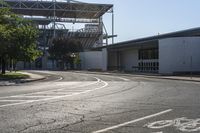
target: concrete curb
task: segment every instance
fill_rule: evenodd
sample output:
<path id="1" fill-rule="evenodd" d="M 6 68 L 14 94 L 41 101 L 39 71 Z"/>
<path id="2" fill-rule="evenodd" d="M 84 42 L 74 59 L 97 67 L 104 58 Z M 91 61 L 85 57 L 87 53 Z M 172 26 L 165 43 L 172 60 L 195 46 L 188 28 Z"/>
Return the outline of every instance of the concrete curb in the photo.
<path id="1" fill-rule="evenodd" d="M 46 79 L 46 77 L 42 78 L 36 79 L 32 79 L 22 80 L 17 83 L 25 83 L 38 81 Z"/>
<path id="2" fill-rule="evenodd" d="M 200 78 L 199 80 L 189 79 L 184 79 L 172 78 L 162 77 L 158 77 L 152 76 L 154 77 L 146 77 L 149 78 L 161 79 L 174 80 L 185 81 L 196 82 L 200 82 Z"/>
<path id="3" fill-rule="evenodd" d="M 18 84 L 25 83 L 34 82 L 46 79 L 46 77 L 40 75 L 38 74 L 37 73 L 38 77 L 40 76 L 40 78 L 32 78 L 31 77 L 32 74 L 27 72 L 25 74 L 29 75 L 30 78 L 22 79 L 9 80 L 5 80 L 3 81 L 2 79 L 2 85 L 0 82 L 0 86 L 10 86 Z M 20 72 L 23 73 L 25 72 Z M 34 75 L 36 75 L 35 73 Z"/>

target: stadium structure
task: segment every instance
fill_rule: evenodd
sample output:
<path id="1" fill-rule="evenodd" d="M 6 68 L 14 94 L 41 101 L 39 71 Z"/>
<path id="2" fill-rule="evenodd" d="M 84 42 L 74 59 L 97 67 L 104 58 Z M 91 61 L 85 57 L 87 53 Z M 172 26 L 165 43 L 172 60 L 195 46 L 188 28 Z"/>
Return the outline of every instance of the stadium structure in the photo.
<path id="1" fill-rule="evenodd" d="M 44 54 L 42 58 L 37 59 L 35 63 L 31 66 L 40 69 L 47 69 L 53 67 L 52 62 L 48 62 L 48 55 L 47 48 L 51 45 L 53 38 L 59 37 L 61 36 L 65 38 L 75 39 L 81 42 L 82 47 L 86 51 L 91 48 L 96 47 L 103 46 L 108 44 L 108 38 L 112 38 L 112 43 L 114 43 L 114 20 L 113 5 L 111 4 L 86 3 L 73 0 L 67 0 L 63 1 L 59 0 L 4 0 L 10 7 L 13 12 L 20 15 L 24 18 L 35 22 L 40 32 L 38 43 L 38 48 L 42 49 Z M 103 15 L 107 13 L 111 13 L 111 18 L 112 32 L 109 36 L 103 21 Z M 78 29 L 74 29 L 75 25 L 82 26 L 82 27 Z M 73 27 L 69 27 L 68 24 L 74 25 Z M 2 3 L 1 8 L 5 6 Z M 28 66 L 30 67 L 30 63 Z"/>

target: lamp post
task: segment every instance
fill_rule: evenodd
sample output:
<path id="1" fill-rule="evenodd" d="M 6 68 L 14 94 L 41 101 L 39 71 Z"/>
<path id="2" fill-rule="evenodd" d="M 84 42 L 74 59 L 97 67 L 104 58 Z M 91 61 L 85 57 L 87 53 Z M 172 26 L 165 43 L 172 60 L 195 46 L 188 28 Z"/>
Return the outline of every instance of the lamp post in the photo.
<path id="1" fill-rule="evenodd" d="M 75 58 L 76 56 L 75 52 L 74 54 L 73 52 L 70 56 L 70 57 Z"/>
<path id="2" fill-rule="evenodd" d="M 70 62 L 71 60 L 70 65 L 71 63 L 71 69 L 74 69 L 74 59 L 76 56 L 76 54 L 75 53 L 71 53 L 70 58 L 71 56 Z"/>
<path id="3" fill-rule="evenodd" d="M 56 28 L 55 30 L 56 26 L 56 0 L 52 1 L 54 2 L 53 5 L 53 10 L 54 8 L 53 13 L 53 38 L 55 38 L 56 34 L 56 30 L 55 32 Z"/>

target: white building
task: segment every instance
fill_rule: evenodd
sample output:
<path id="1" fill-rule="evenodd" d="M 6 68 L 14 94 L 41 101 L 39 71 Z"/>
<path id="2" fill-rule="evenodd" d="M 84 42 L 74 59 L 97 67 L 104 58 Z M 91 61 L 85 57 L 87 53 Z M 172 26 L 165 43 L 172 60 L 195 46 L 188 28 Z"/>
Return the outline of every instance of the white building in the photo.
<path id="1" fill-rule="evenodd" d="M 93 51 L 81 53 L 82 63 L 82 69 L 91 69 L 114 70 L 132 71 L 141 72 L 149 72 L 165 74 L 188 73 L 192 72 L 195 73 L 200 73 L 200 28 L 196 28 L 192 29 L 181 31 L 171 33 L 155 36 L 138 39 L 122 42 L 102 47 L 97 50 L 100 50 L 95 52 Z"/>

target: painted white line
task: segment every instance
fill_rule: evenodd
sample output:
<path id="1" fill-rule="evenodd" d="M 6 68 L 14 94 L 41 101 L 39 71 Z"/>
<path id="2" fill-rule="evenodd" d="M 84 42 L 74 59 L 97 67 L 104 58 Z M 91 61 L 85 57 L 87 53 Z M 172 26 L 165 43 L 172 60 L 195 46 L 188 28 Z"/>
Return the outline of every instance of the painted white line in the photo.
<path id="1" fill-rule="evenodd" d="M 63 98 L 68 97 L 74 96 L 87 93 L 98 90 L 105 88 L 107 85 L 108 87 L 108 83 L 97 78 L 100 83 L 101 81 L 104 85 L 100 87 L 95 88 L 90 90 L 82 91 L 84 92 L 80 92 L 76 93 L 78 92 L 69 95 L 57 96 L 44 99 L 32 100 L 28 101 L 28 100 L 25 102 L 16 103 L 1 105 L 0 108 L 5 107 L 13 106 L 17 105 L 21 105 L 35 102 L 47 101 L 52 100 Z"/>
<path id="2" fill-rule="evenodd" d="M 183 132 L 195 132 L 200 131 L 200 118 L 193 119 L 189 119 L 186 117 L 180 117 L 182 118 L 178 118 L 170 120 L 163 120 L 157 121 L 144 125 L 144 127 L 147 127 L 153 129 L 161 129 L 167 127 L 173 127 Z"/>
<path id="3" fill-rule="evenodd" d="M 123 77 L 108 75 L 104 75 L 103 76 L 108 77 L 117 78 L 125 81 L 129 81 L 131 80 Z"/>
<path id="4" fill-rule="evenodd" d="M 120 124 L 113 126 L 107 128 L 92 132 L 93 133 L 101 133 L 106 132 L 110 130 L 116 129 L 130 124 L 138 122 L 144 120 L 158 116 L 163 114 L 168 113 L 172 111 L 172 109 L 170 109 L 154 114 L 140 118 L 130 121 Z"/>
<path id="5" fill-rule="evenodd" d="M 27 100 L 19 100 L 15 99 L 17 100 L 0 100 L 0 102 L 20 102 L 29 101 Z"/>
<path id="6" fill-rule="evenodd" d="M 118 77 L 118 78 L 123 80 L 125 81 L 129 81 L 131 80 L 123 77 Z"/>
<path id="7" fill-rule="evenodd" d="M 22 96 L 23 97 L 24 96 L 38 94 L 42 94 L 51 92 L 58 91 L 67 90 L 66 87 L 62 87 L 64 88 L 52 90 L 44 91 L 37 92 L 24 94 L 18 95 L 16 96 Z M 74 88 L 84 87 L 88 86 L 99 83 L 101 80 L 95 77 L 93 78 L 97 79 L 97 81 L 87 84 L 76 86 Z M 0 99 L 1 99 L 1 98 L 0 97 Z"/>
<path id="8" fill-rule="evenodd" d="M 125 81 L 130 81 L 130 79 L 129 79 L 115 75 L 117 76 L 114 75 L 110 75 L 111 74 L 110 73 L 98 74 L 94 73 L 90 73 L 86 74 L 81 72 L 82 71 L 75 71 L 79 73 L 77 74 L 84 75 L 89 75 L 87 74 L 93 75 L 97 75 L 107 77 L 117 78 Z M 109 75 L 104 75 L 106 74 L 109 74 Z"/>
<path id="9" fill-rule="evenodd" d="M 102 75 L 101 76 L 108 77 L 117 78 L 125 81 L 129 81 L 131 80 L 123 77 L 122 77 L 110 75 Z"/>
<path id="10" fill-rule="evenodd" d="M 65 78 L 61 77 L 58 79 L 54 80 L 54 82 L 60 81 L 64 79 Z"/>
<path id="11" fill-rule="evenodd" d="M 37 94 L 35 95 L 40 94 L 56 91 L 60 91 L 65 90 L 67 91 L 66 87 L 62 87 L 61 89 L 57 89 L 53 90 L 42 91 L 30 93 L 17 95 L 12 96 L 0 97 L 0 99 L 3 99 L 13 97 L 26 97 L 27 96 Z M 96 77 L 94 77 L 97 81 L 87 84 L 79 85 L 72 88 L 75 88 L 84 87 L 99 83 L 100 82 L 102 81 L 98 78 Z M 53 97 L 51 96 L 46 96 L 49 97 Z"/>
<path id="12" fill-rule="evenodd" d="M 34 96 L 29 95 L 31 96 L 28 95 L 23 95 L 25 96 L 19 95 L 15 96 L 11 96 L 10 98 L 41 98 L 46 97 L 44 98 L 50 97 L 54 97 L 52 96 L 54 95 L 50 96 L 51 95 L 45 96 L 40 95 Z M 1 100 L 0 99 L 0 101 L 1 101 Z"/>

